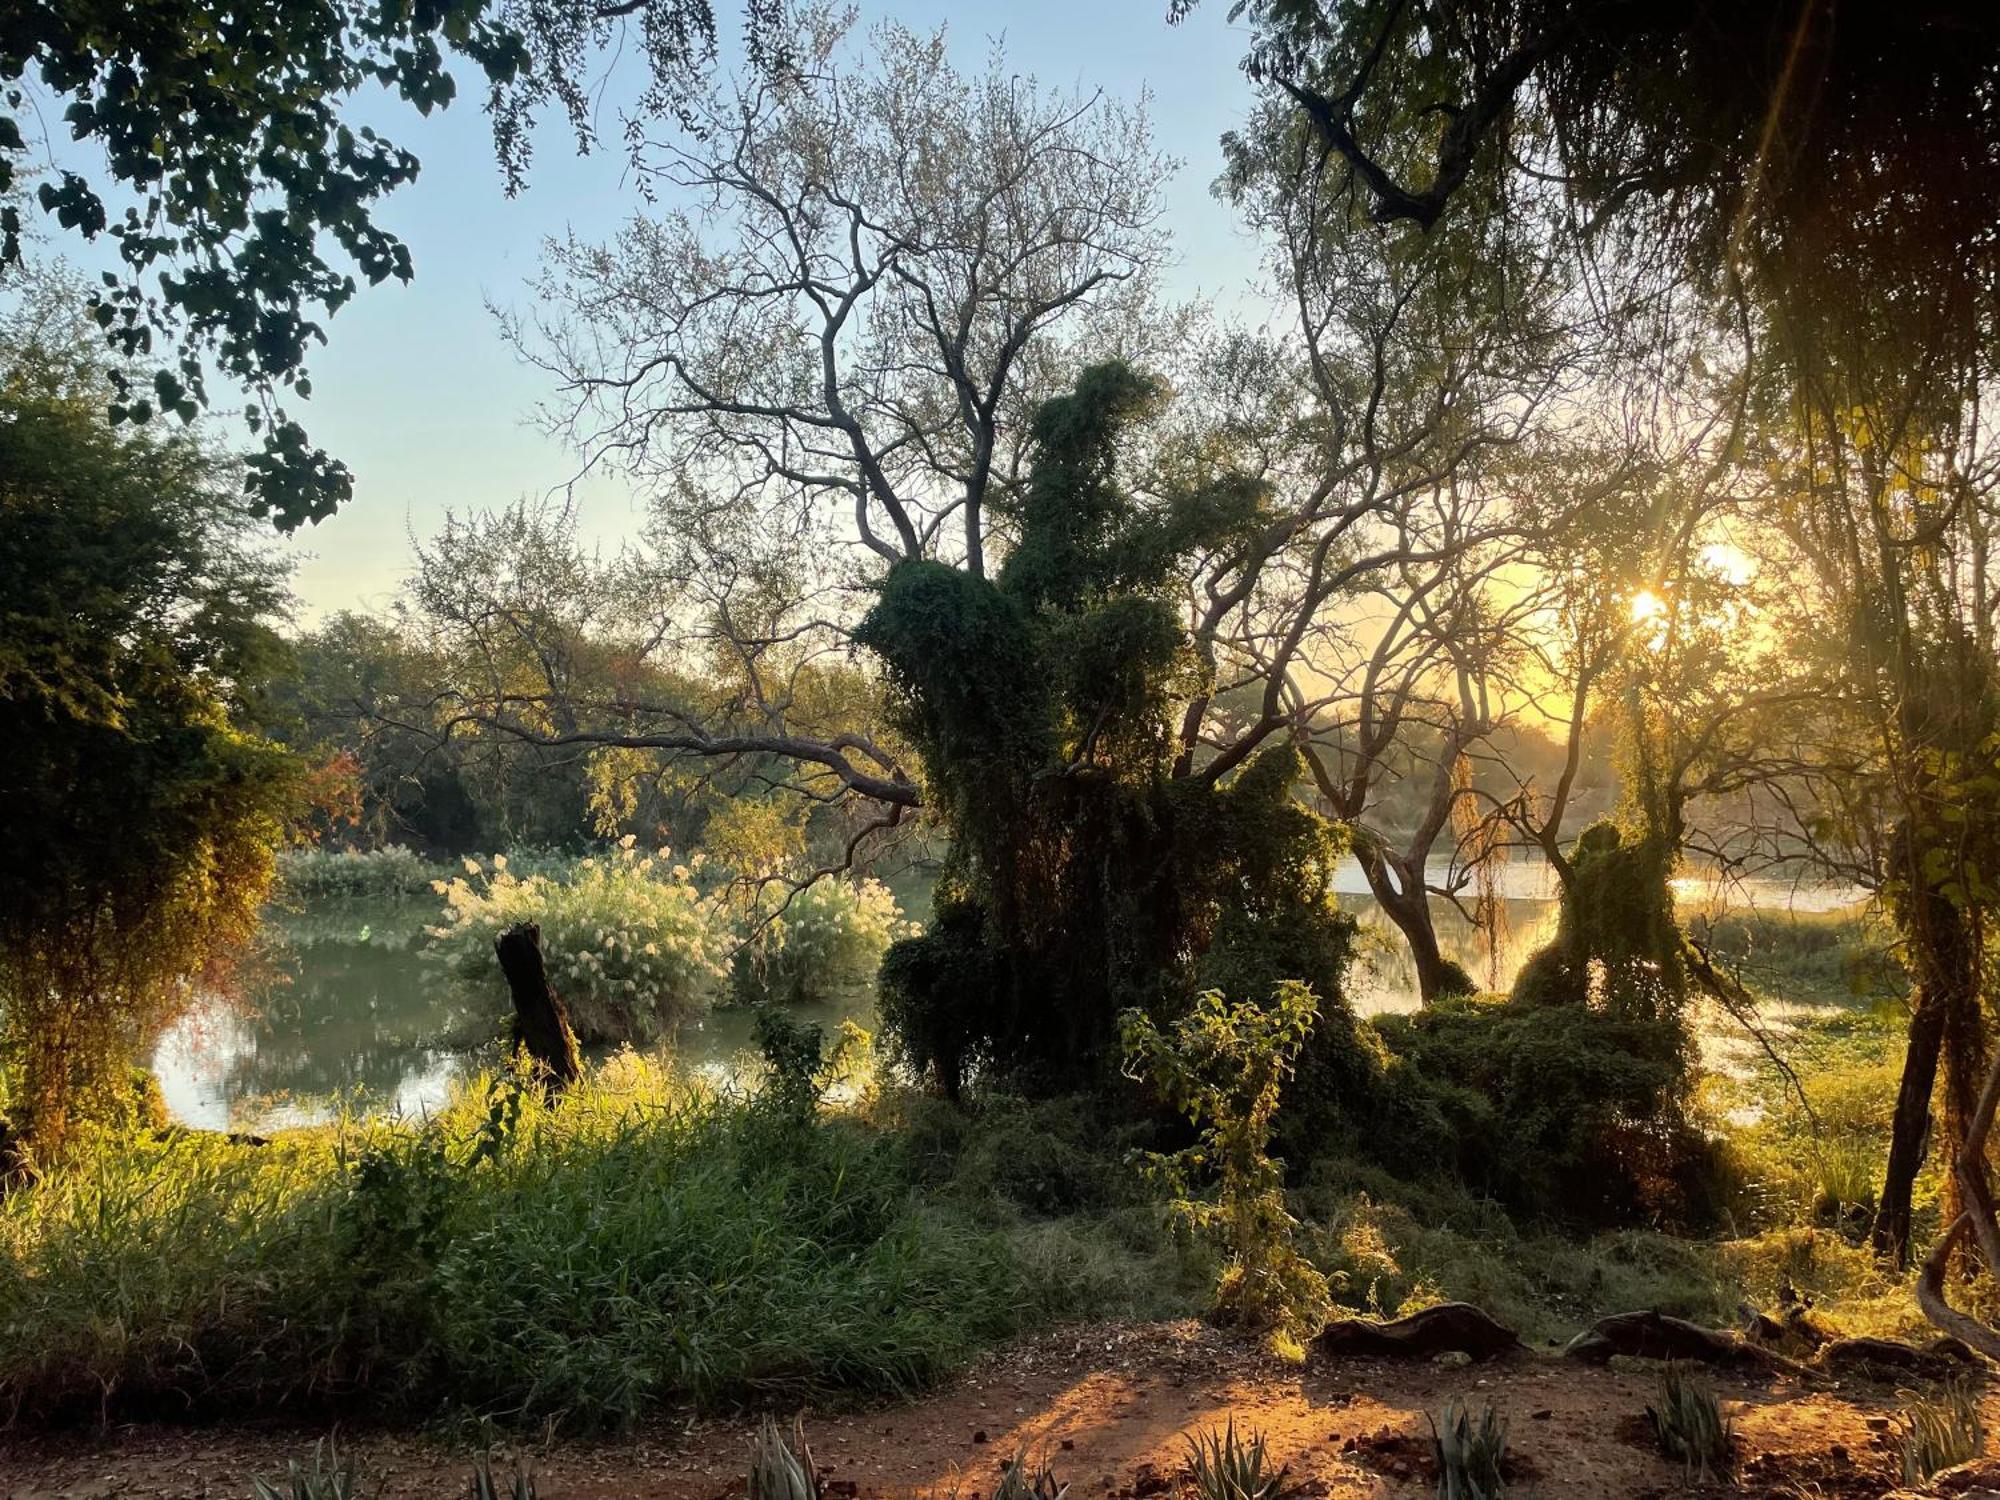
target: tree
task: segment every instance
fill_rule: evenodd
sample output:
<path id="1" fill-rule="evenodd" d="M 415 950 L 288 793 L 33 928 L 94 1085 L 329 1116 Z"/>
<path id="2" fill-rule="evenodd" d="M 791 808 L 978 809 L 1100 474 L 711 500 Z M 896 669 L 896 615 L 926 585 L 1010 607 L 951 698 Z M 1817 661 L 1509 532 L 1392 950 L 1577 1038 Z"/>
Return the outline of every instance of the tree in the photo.
<path id="1" fill-rule="evenodd" d="M 1851 739 L 1821 768 L 1800 768 L 1794 848 L 1833 850 L 1838 867 L 1881 850 L 1880 875 L 1916 978 L 1909 1049 L 1876 1231 L 1877 1247 L 1897 1259 L 1907 1253 L 1911 1193 L 1941 1068 L 1947 1144 L 1962 1139 L 1984 1063 L 1980 993 L 1985 890 L 1966 860 L 1991 840 L 1949 808 L 1954 767 L 1976 763 L 1993 696 L 1987 544 L 1993 472 L 1984 425 L 2000 267 L 1981 198 L 2000 151 L 1990 97 L 2000 70 L 2000 19 L 1980 5 L 1872 6 L 1857 12 L 1773 4 L 1672 9 L 1639 4 L 1497 3 L 1436 9 L 1389 0 L 1328 10 L 1301 0 L 1252 6 L 1258 31 L 1250 68 L 1290 95 L 1334 162 L 1368 195 L 1379 221 L 1442 225 L 1464 203 L 1561 201 L 1583 265 L 1638 259 L 1687 292 L 1680 318 L 1724 328 L 1749 373 L 1728 444 L 1730 459 L 1759 479 L 1772 559 L 1808 586 L 1817 619 L 1838 632 L 1818 642 L 1836 714 L 1865 736 L 1867 777 L 1851 795 L 1834 765 L 1855 760 Z"/>
<path id="2" fill-rule="evenodd" d="M 92 295 L 91 314 L 123 361 L 175 353 L 137 384 L 117 365 L 110 370 L 112 420 L 147 421 L 156 409 L 188 419 L 210 404 L 207 375 L 212 369 L 250 392 L 246 418 L 263 446 L 245 462 L 247 492 L 286 529 L 328 515 L 352 490 L 349 471 L 311 443 L 281 401 L 311 395 L 307 356 L 329 318 L 366 282 L 411 278 L 409 250 L 374 218 L 381 198 L 417 177 L 417 158 L 342 114 L 371 82 L 427 114 L 455 98 L 452 53 L 471 63 L 488 86 L 498 154 L 511 191 L 523 183 L 535 109 L 553 99 L 567 111 L 586 150 L 593 134 L 588 72 L 597 53 L 634 26 L 653 79 L 636 106 L 640 118 L 676 114 L 714 56 L 717 23 L 709 0 L 431 0 L 379 6 L 362 0 L 257 0 L 221 14 L 198 0 L 149 0 L 144 4 L 25 0 L 0 15 L 0 270 L 20 261 L 22 218 L 8 191 L 22 182 L 42 93 L 58 104 L 72 140 L 103 152 L 102 173 L 64 167 L 34 187 L 37 206 L 65 232 L 113 242 L 120 265 Z M 782 10 L 771 0 L 749 0 L 745 31 L 752 62 L 782 72 Z"/>
<path id="3" fill-rule="evenodd" d="M 10 1123 L 44 1156 L 61 1152 L 78 1116 L 130 1111 L 130 1062 L 191 1000 L 195 985 L 220 973 L 251 931 L 302 788 L 302 765 L 259 732 L 260 701 L 284 654 L 272 627 L 282 602 L 282 573 L 247 541 L 248 513 L 228 491 L 229 469 L 191 438 L 150 436 L 106 424 L 102 380 L 77 384 L 70 356 L 9 347 L 0 375 L 0 593 L 9 603 L 0 631 L 0 719 L 11 752 L 0 780 L 12 838 L 0 882 L 0 1052 Z"/>
<path id="4" fill-rule="evenodd" d="M 1457 900 L 1498 852 L 1470 812 L 1472 763 L 1522 710 L 1535 690 L 1518 680 L 1541 615 L 1540 590 L 1519 580 L 1563 507 L 1530 503 L 1548 470 L 1540 455 L 1562 430 L 1580 425 L 1575 393 L 1605 338 L 1602 312 L 1580 304 L 1552 271 L 1547 233 L 1482 207 L 1424 241 L 1393 240 L 1371 227 L 1352 188 L 1318 170 L 1316 145 L 1289 110 L 1266 102 L 1229 141 L 1228 194 L 1268 239 L 1270 276 L 1292 315 L 1281 341 L 1271 407 L 1249 423 L 1269 432 L 1288 501 L 1274 555 L 1295 544 L 1311 562 L 1287 596 L 1246 566 L 1235 577 L 1262 595 L 1232 629 L 1238 671 L 1261 688 L 1262 703 L 1235 737 L 1239 745 L 1280 728 L 1289 712 L 1311 725 L 1304 752 L 1324 805 L 1354 831 L 1354 854 L 1380 907 L 1405 936 L 1423 1000 L 1472 989 L 1471 977 L 1442 954 L 1432 899 Z M 1209 581 L 1209 617 L 1219 624 L 1245 599 Z M 1442 872 L 1432 865 L 1445 833 L 1453 833 Z M 1301 563 L 1285 557 L 1271 572 L 1280 580 Z"/>

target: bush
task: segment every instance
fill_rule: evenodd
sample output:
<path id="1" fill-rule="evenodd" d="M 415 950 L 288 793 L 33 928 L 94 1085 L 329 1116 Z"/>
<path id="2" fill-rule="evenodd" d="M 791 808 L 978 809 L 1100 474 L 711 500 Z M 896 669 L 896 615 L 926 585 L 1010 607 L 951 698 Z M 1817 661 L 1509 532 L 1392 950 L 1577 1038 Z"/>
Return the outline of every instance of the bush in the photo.
<path id="1" fill-rule="evenodd" d="M 1405 1065 L 1394 1106 L 1408 1118 L 1441 1117 L 1457 1147 L 1454 1173 L 1470 1186 L 1530 1215 L 1595 1225 L 1650 1221 L 1703 1226 L 1718 1218 L 1729 1173 L 1719 1147 L 1697 1131 L 1686 1112 L 1684 1035 L 1678 1020 L 1621 1018 L 1586 1006 L 1533 1004 L 1487 997 L 1454 997 L 1407 1016 L 1381 1017 L 1375 1021 L 1391 1052 Z"/>
<path id="2" fill-rule="evenodd" d="M 901 912 L 889 890 L 877 880 L 848 881 L 827 878 L 797 893 L 782 912 L 764 922 L 734 956 L 731 978 L 734 996 L 740 1003 L 822 1003 L 873 984 L 885 950 L 902 928 Z"/>
<path id="3" fill-rule="evenodd" d="M 282 1135 L 261 1150 L 197 1132 L 104 1145 L 96 1158 L 0 1202 L 0 1405 L 32 1417 L 164 1407 L 242 1415 L 342 1406 L 417 1416 L 451 1403 L 527 1423 L 622 1424 L 661 1404 L 910 1392 L 1041 1314 L 1050 1300 L 1004 1234 L 938 1198 L 917 1193 L 902 1141 L 851 1112 L 800 1124 L 676 1081 L 633 1055 L 619 1056 L 552 1108 L 509 1080 L 478 1080 L 427 1124 L 356 1123 Z"/>
<path id="4" fill-rule="evenodd" d="M 493 945 L 496 937 L 518 921 L 538 922 L 551 981 L 568 1008 L 572 1026 L 582 1042 L 646 1042 L 669 1032 L 710 1003 L 722 974 L 723 928 L 719 906 L 696 888 L 688 866 L 670 864 L 666 854 L 640 854 L 629 837 L 607 857 L 582 859 L 562 873 L 517 876 L 503 854 L 486 863 L 467 859 L 465 875 L 437 885 L 447 904 L 442 922 L 428 929 L 433 951 L 459 982 L 491 994 L 506 993 Z"/>
<path id="5" fill-rule="evenodd" d="M 1304 1342 L 1319 1332 L 1331 1304 L 1326 1280 L 1293 1245 L 1295 1222 L 1284 1204 L 1282 1167 L 1268 1152 L 1283 1083 L 1313 1023 L 1317 1003 L 1307 986 L 1294 981 L 1280 985 L 1268 1006 L 1226 1000 L 1219 992 L 1205 992 L 1171 1033 L 1164 1033 L 1140 1012 L 1128 1011 L 1120 1020 L 1129 1067 L 1143 1073 L 1196 1128 L 1197 1144 L 1175 1153 L 1150 1155 L 1148 1168 L 1175 1193 L 1174 1212 L 1185 1224 L 1217 1241 L 1227 1257 L 1212 1309 L 1215 1318 L 1270 1334 L 1277 1351 L 1302 1358 Z M 1214 1175 L 1213 1198 L 1197 1197 L 1196 1177 Z"/>
<path id="6" fill-rule="evenodd" d="M 404 846 L 392 845 L 374 850 L 308 848 L 283 851 L 277 858 L 279 893 L 300 901 L 365 897 L 386 897 L 428 893 L 447 867 L 431 863 Z"/>

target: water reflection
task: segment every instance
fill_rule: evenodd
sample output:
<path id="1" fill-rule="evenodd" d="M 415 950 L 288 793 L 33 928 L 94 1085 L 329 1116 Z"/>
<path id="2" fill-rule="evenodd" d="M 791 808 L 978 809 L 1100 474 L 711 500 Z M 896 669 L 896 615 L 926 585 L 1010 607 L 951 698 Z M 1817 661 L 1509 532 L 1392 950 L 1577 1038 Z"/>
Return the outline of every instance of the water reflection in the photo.
<path id="1" fill-rule="evenodd" d="M 507 1012 L 505 995 L 468 996 L 423 958 L 421 929 L 437 915 L 430 900 L 367 899 L 324 900 L 309 909 L 268 915 L 269 977 L 232 1002 L 211 1001 L 162 1038 L 154 1062 L 170 1111 L 183 1122 L 206 1129 L 258 1129 L 325 1120 L 343 1108 L 416 1114 L 442 1103 L 455 1079 L 496 1059 Z M 1499 952 L 1489 953 L 1484 935 L 1446 903 L 1437 908 L 1442 947 L 1484 987 L 1505 988 L 1524 959 L 1552 935 L 1555 919 L 1553 877 L 1543 866 L 1523 862 L 1502 867 Z M 1358 869 L 1349 868 L 1339 881 L 1343 903 L 1362 921 L 1364 941 L 1351 988 L 1357 1008 L 1366 1014 L 1415 1008 L 1415 974 L 1398 935 L 1369 896 Z M 717 1078 L 728 1076 L 753 1047 L 750 1014 L 723 1008 L 689 1026 L 670 1044 L 682 1063 Z M 1852 899 L 1852 893 L 1764 885 L 1730 890 L 1729 901 L 1817 911 Z M 872 995 L 856 995 L 805 1014 L 830 1029 L 846 1018 L 873 1025 Z M 1712 893 L 1698 881 L 1681 883 L 1683 905 L 1700 904 Z"/>

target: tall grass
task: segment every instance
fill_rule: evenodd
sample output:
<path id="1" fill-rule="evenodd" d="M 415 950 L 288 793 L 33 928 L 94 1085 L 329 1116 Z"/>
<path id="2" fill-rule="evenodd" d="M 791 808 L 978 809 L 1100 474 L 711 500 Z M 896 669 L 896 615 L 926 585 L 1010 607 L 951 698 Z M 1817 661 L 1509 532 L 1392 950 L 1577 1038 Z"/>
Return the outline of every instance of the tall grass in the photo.
<path id="1" fill-rule="evenodd" d="M 730 942 L 723 904 L 699 890 L 688 865 L 635 849 L 629 839 L 605 856 L 584 858 L 560 874 L 517 874 L 504 855 L 464 862 L 466 875 L 437 883 L 445 904 L 443 918 L 429 930 L 435 955 L 457 979 L 484 992 L 505 993 L 493 941 L 506 928 L 524 920 L 539 923 L 551 980 L 568 1005 L 571 1023 L 584 1041 L 648 1042 L 706 1008 L 717 992 Z"/>
<path id="2" fill-rule="evenodd" d="M 283 851 L 276 857 L 279 895 L 300 901 L 365 897 L 389 897 L 429 893 L 433 882 L 446 872 L 446 867 L 432 863 L 406 847 L 395 845 L 368 851 L 307 848 Z"/>
<path id="3" fill-rule="evenodd" d="M 199 1134 L 127 1142 L 0 1204 L 0 1408 L 40 1418 L 107 1411 L 374 1408 L 410 1415 L 450 1404 L 507 1419 L 619 1426 L 661 1402 L 723 1403 L 756 1396 L 909 1392 L 996 1340 L 1070 1308 L 1063 1287 L 1047 1284 L 1052 1264 L 1068 1266 L 1096 1300 L 1108 1287 L 1159 1282 L 1137 1252 L 1080 1233 L 1065 1259 L 1044 1254 L 1045 1225 L 1023 1234 L 1018 1211 L 988 1202 L 983 1212 L 912 1185 L 934 1166 L 909 1158 L 909 1136 L 848 1113 L 805 1121 L 677 1081 L 626 1055 L 554 1110 L 494 1079 L 477 1080 L 429 1124 L 347 1122 L 254 1148 Z"/>

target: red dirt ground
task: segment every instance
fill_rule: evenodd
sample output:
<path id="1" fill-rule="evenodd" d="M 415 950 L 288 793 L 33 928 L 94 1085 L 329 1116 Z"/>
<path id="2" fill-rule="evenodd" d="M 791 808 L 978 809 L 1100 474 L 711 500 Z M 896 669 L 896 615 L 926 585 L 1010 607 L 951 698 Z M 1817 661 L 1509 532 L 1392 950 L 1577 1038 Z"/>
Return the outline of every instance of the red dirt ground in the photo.
<path id="1" fill-rule="evenodd" d="M 998 1351 L 950 1387 L 913 1404 L 873 1410 L 806 1412 L 807 1431 L 833 1500 L 916 1496 L 988 1500 L 1001 1463 L 1020 1448 L 1044 1455 L 1075 1500 L 1181 1500 L 1185 1435 L 1233 1416 L 1238 1426 L 1264 1432 L 1301 1500 L 1429 1496 L 1435 1491 L 1425 1414 L 1460 1393 L 1475 1406 L 1489 1398 L 1509 1420 L 1516 1496 L 1636 1499 L 1682 1493 L 1680 1472 L 1654 1453 L 1641 1417 L 1657 1383 L 1651 1373 L 1595 1368 L 1541 1353 L 1456 1370 L 1429 1363 L 1311 1360 L 1303 1368 L 1279 1363 L 1199 1323 L 1069 1329 Z M 186 1427 L 152 1424 L 98 1432 L 0 1433 L 0 1495 L 12 1500 L 98 1500 L 111 1496 L 247 1500 L 251 1473 L 280 1474 L 287 1456 L 307 1454 L 321 1431 L 263 1425 Z M 1733 1494 L 1801 1500 L 1876 1500 L 1895 1488 L 1883 1416 L 1897 1404 L 1894 1389 L 1859 1384 L 1828 1391 L 1727 1377 L 1719 1387 L 1737 1409 L 1742 1455 Z M 742 1418 L 660 1421 L 624 1439 L 531 1446 L 528 1456 L 544 1500 L 736 1500 L 753 1417 Z M 445 1500 L 465 1494 L 471 1448 L 440 1437 L 349 1429 L 341 1446 L 360 1462 L 366 1498 Z M 1958 1474 L 1949 1493 L 1999 1496 L 2000 1468 L 1992 1475 Z"/>

